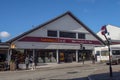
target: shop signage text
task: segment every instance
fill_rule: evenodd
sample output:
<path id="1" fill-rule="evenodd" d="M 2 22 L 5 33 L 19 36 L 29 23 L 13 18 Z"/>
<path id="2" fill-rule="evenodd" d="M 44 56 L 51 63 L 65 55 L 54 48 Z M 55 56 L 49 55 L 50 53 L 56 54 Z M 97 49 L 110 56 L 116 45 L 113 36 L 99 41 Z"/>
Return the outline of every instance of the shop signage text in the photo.
<path id="1" fill-rule="evenodd" d="M 41 37 L 32 37 L 26 36 L 28 37 L 25 37 L 19 40 L 19 41 L 30 42 L 46 42 L 59 43 L 76 43 L 80 44 L 78 43 L 87 44 L 101 44 L 99 41 L 95 40 L 85 40 L 75 39 L 71 39 L 59 38 L 55 38 Z"/>

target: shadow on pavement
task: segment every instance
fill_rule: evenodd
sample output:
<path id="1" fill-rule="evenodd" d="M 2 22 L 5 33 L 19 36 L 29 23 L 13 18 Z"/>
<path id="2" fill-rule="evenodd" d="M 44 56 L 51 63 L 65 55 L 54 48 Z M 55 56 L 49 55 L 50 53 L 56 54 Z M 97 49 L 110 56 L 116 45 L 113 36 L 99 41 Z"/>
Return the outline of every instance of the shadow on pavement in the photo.
<path id="1" fill-rule="evenodd" d="M 79 78 L 69 79 L 72 80 L 88 80 L 88 78 L 86 77 L 81 77 L 83 78 Z"/>
<path id="2" fill-rule="evenodd" d="M 92 80 L 120 80 L 120 72 L 115 72 L 111 73 L 114 75 L 111 77 L 110 78 L 110 73 L 104 73 L 91 75 L 88 77 Z"/>
<path id="3" fill-rule="evenodd" d="M 69 79 L 49 79 L 52 80 L 88 80 L 88 78 L 86 77 L 81 77 L 83 78 L 79 78 Z"/>

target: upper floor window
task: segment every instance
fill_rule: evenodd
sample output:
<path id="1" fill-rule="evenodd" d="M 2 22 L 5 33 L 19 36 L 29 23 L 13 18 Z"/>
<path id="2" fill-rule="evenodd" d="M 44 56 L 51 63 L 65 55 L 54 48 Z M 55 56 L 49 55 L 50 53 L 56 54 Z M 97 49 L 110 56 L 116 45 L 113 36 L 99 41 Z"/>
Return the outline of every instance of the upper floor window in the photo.
<path id="1" fill-rule="evenodd" d="M 78 39 L 85 39 L 85 34 L 83 33 L 78 33 Z"/>
<path id="2" fill-rule="evenodd" d="M 57 31 L 52 30 L 48 30 L 47 35 L 50 37 L 57 37 Z"/>
<path id="3" fill-rule="evenodd" d="M 60 31 L 59 35 L 60 33 L 60 37 L 69 38 L 76 38 L 76 33 L 70 32 L 64 32 Z"/>

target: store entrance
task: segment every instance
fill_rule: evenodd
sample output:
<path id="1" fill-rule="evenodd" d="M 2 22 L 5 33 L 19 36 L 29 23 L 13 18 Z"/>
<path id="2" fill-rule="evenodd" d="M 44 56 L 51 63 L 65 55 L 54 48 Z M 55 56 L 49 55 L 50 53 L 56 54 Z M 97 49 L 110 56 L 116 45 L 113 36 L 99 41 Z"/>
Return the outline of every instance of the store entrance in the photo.
<path id="1" fill-rule="evenodd" d="M 83 50 L 85 51 L 81 50 L 80 50 L 78 54 L 78 61 L 82 61 L 82 57 L 84 56 L 84 60 L 89 61 L 87 60 L 91 60 L 92 50 Z"/>
<path id="2" fill-rule="evenodd" d="M 60 50 L 59 53 L 59 61 L 62 62 L 67 62 L 65 63 L 76 61 L 76 55 L 75 50 Z"/>

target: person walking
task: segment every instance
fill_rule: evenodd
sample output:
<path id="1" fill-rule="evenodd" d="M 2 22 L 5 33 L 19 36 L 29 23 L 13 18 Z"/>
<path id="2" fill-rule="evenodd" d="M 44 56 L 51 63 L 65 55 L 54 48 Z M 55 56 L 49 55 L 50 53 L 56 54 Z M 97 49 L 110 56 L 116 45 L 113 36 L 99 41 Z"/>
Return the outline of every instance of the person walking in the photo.
<path id="1" fill-rule="evenodd" d="M 81 55 L 83 64 L 84 64 L 85 58 L 85 53 L 84 53 Z"/>
<path id="2" fill-rule="evenodd" d="M 8 63 L 7 59 L 4 63 L 4 70 L 7 71 L 8 69 Z"/>
<path id="3" fill-rule="evenodd" d="M 26 66 L 26 70 L 28 70 L 29 64 L 29 60 L 28 56 L 26 56 L 25 61 Z"/>
<path id="4" fill-rule="evenodd" d="M 92 53 L 91 60 L 92 58 L 92 63 L 95 64 L 95 57 Z"/>
<path id="5" fill-rule="evenodd" d="M 33 56 L 31 56 L 30 59 L 31 66 L 31 70 L 35 70 L 35 65 Z"/>
<path id="6" fill-rule="evenodd" d="M 15 58 L 15 69 L 18 70 L 19 68 L 19 61 L 17 55 Z"/>

